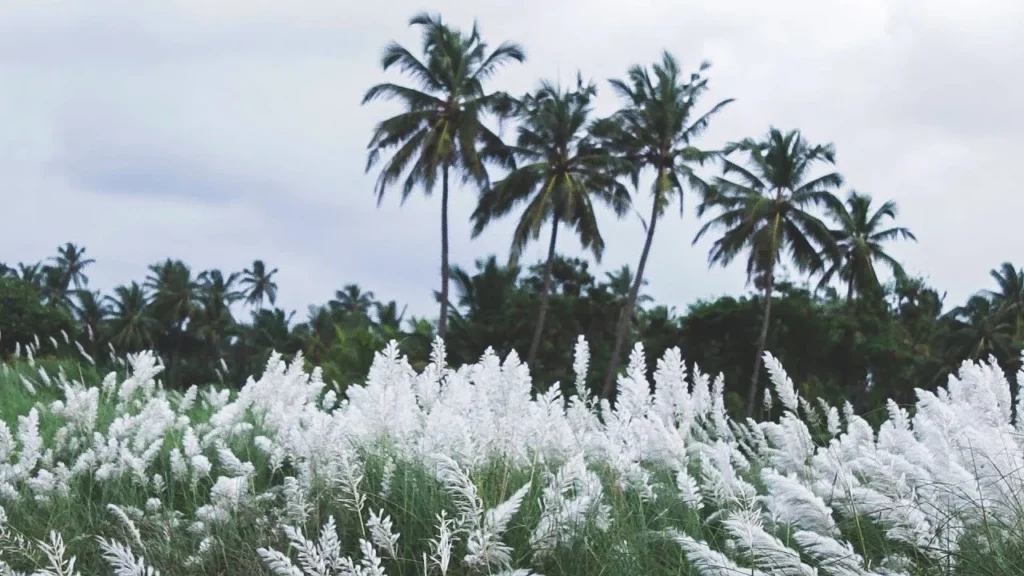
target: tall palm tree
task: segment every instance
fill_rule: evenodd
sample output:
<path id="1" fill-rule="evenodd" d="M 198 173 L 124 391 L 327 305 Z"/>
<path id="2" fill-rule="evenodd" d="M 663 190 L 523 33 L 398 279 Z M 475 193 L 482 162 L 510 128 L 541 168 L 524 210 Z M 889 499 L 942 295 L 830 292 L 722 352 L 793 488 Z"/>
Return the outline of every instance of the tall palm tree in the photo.
<path id="1" fill-rule="evenodd" d="M 265 263 L 258 259 L 253 261 L 251 267 L 244 269 L 239 283 L 243 288 L 245 299 L 245 303 L 258 309 L 262 309 L 264 299 L 272 305 L 276 303 L 277 285 L 273 278 L 278 271 L 277 267 L 268 271 Z"/>
<path id="2" fill-rule="evenodd" d="M 149 312 L 145 291 L 137 282 L 133 282 L 129 285 L 115 287 L 113 295 L 106 297 L 111 306 L 110 325 L 110 341 L 115 347 L 124 352 L 141 350 L 152 346 L 159 328 L 159 324 Z"/>
<path id="3" fill-rule="evenodd" d="M 1004 262 L 999 269 L 990 270 L 990 275 L 996 282 L 999 289 L 995 291 L 986 289 L 985 293 L 991 300 L 997 313 L 1004 316 L 1006 320 L 1010 322 L 1013 327 L 1014 338 L 1020 339 L 1022 328 L 1024 328 L 1024 270 L 1019 269 L 1009 262 Z"/>
<path id="4" fill-rule="evenodd" d="M 916 242 L 916 237 L 905 227 L 885 227 L 886 219 L 895 220 L 898 214 L 898 207 L 894 201 L 887 201 L 872 213 L 872 197 L 850 190 L 845 203 L 831 203 L 827 209 L 828 214 L 838 227 L 833 232 L 839 251 L 839 258 L 834 260 L 822 276 L 818 288 L 824 287 L 836 276 L 847 284 L 847 305 L 851 302 L 855 294 L 862 295 L 880 289 L 880 284 L 874 264 L 880 261 L 887 265 L 895 276 L 905 275 L 902 265 L 885 251 L 885 243 L 902 238 Z"/>
<path id="5" fill-rule="evenodd" d="M 748 282 L 757 274 L 763 277 L 763 318 L 746 405 L 747 417 L 752 416 L 757 396 L 762 357 L 767 341 L 776 269 L 785 251 L 799 270 L 806 272 L 820 271 L 823 266 L 823 250 L 834 259 L 838 257 L 838 248 L 826 224 L 808 210 L 815 206 L 835 207 L 840 202 L 831 191 L 842 185 L 842 178 L 836 171 L 814 177 L 812 171 L 818 163 L 835 164 L 834 145 L 810 145 L 797 130 L 784 133 L 772 127 L 763 140 L 747 139 L 727 145 L 723 151 L 723 174 L 710 185 L 698 210 L 699 217 L 713 209 L 718 214 L 703 225 L 694 238 L 694 244 L 712 229 L 721 230 L 722 234 L 711 246 L 708 264 L 725 266 L 742 253 L 747 252 L 746 270 Z M 727 157 L 735 152 L 746 154 L 749 168 L 734 162 Z M 735 180 L 727 179 L 730 174 L 735 174 Z"/>
<path id="6" fill-rule="evenodd" d="M 527 365 L 532 365 L 536 359 L 548 309 L 558 229 L 561 224 L 574 229 L 584 249 L 591 250 L 599 263 L 605 247 L 594 208 L 595 200 L 610 207 L 620 217 L 626 214 L 630 206 L 630 193 L 616 177 L 618 159 L 611 155 L 587 132 L 592 100 L 597 92 L 595 84 L 583 85 L 582 78 L 578 78 L 576 91 L 565 91 L 550 82 L 543 82 L 537 92 L 523 99 L 521 110 L 522 123 L 519 127 L 516 145 L 512 150 L 521 165 L 484 192 L 473 215 L 473 238 L 477 237 L 493 219 L 506 215 L 518 205 L 526 204 L 513 235 L 509 261 L 516 264 L 529 240 L 539 238 L 542 227 L 550 220 L 551 231 L 535 328 L 527 357 Z"/>
<path id="7" fill-rule="evenodd" d="M 526 59 L 524 51 L 518 44 L 506 42 L 489 51 L 475 24 L 468 35 L 443 23 L 440 17 L 420 13 L 410 20 L 410 25 L 423 27 L 422 60 L 400 44 L 390 43 L 385 50 L 380 64 L 385 71 L 394 66 L 411 77 L 420 87 L 413 88 L 392 83 L 383 83 L 371 87 L 363 97 L 364 104 L 380 98 L 399 100 L 405 108 L 404 112 L 378 123 L 370 140 L 366 171 L 372 169 L 384 151 L 395 150 L 380 172 L 375 187 L 379 205 L 386 190 L 407 173 L 402 189 L 402 202 L 419 185 L 427 196 L 434 190 L 437 179 L 441 177 L 441 303 L 438 333 L 443 339 L 447 325 L 449 272 L 448 217 L 449 177 L 453 171 L 461 173 L 463 182 L 473 181 L 483 189 L 489 183 L 484 163 L 493 162 L 510 169 L 515 163 L 498 136 L 482 123 L 484 113 L 508 114 L 509 98 L 502 93 L 485 93 L 484 84 L 503 64 Z"/>
<path id="8" fill-rule="evenodd" d="M 617 151 L 626 162 L 633 185 L 638 188 L 640 173 L 646 169 L 654 170 L 651 214 L 646 226 L 646 237 L 632 289 L 619 317 L 614 344 L 603 386 L 603 395 L 609 398 L 614 390 L 619 361 L 627 331 L 635 314 L 636 297 L 640 289 L 658 218 L 663 215 L 673 196 L 679 196 L 682 211 L 684 182 L 697 187 L 702 185 L 693 170 L 695 164 L 700 164 L 716 155 L 696 148 L 692 142 L 706 131 L 712 118 L 733 100 L 727 99 L 717 103 L 702 115 L 697 115 L 697 103 L 708 89 L 708 79 L 702 74 L 711 67 L 705 61 L 696 72 L 685 78 L 674 56 L 665 51 L 660 63 L 655 63 L 650 70 L 638 65 L 629 68 L 626 80 L 610 80 L 615 92 L 626 101 L 626 106 L 607 119 L 596 124 L 594 130 L 612 150 Z"/>
<path id="9" fill-rule="evenodd" d="M 58 248 L 58 255 L 53 258 L 54 266 L 58 271 L 65 292 L 73 285 L 78 290 L 88 285 L 88 278 L 84 272 L 86 267 L 95 263 L 95 259 L 85 258 L 86 249 L 70 242 Z"/>

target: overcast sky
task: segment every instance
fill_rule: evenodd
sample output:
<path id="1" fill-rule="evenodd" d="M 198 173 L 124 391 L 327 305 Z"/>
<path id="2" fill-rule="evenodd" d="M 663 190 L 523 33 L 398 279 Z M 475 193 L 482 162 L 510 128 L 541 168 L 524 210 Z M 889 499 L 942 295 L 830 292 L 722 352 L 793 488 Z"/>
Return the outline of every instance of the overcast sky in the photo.
<path id="1" fill-rule="evenodd" d="M 617 104 L 606 83 L 635 63 L 651 63 L 668 48 L 689 72 L 705 58 L 714 62 L 707 102 L 736 97 L 702 143 L 711 148 L 731 139 L 763 134 L 770 125 L 801 129 L 809 140 L 836 143 L 839 169 L 856 190 L 900 203 L 902 224 L 915 231 L 921 243 L 892 248 L 911 272 L 924 275 L 956 302 L 989 283 L 987 272 L 1006 259 L 1024 265 L 1024 236 L 1018 232 L 1024 198 L 1014 167 L 1023 154 L 1024 3 L 1017 0 L 686 1 L 678 0 L 453 0 L 425 4 L 400 0 L 360 3 L 343 0 L 165 0 L 161 2 L 0 0 L 0 262 L 30 262 L 49 257 L 63 241 L 79 242 L 98 263 L 90 269 L 91 287 L 104 289 L 145 276 L 147 265 L 171 256 L 196 268 L 240 270 L 258 257 L 279 269 L 279 304 L 304 316 L 307 304 L 326 301 L 343 284 L 355 282 L 386 300 L 397 299 L 417 314 L 437 314 L 429 294 L 439 281 L 439 198 L 413 197 L 402 207 L 394 194 L 378 209 L 372 192 L 374 175 L 364 175 L 365 148 L 373 124 L 395 109 L 386 104 L 359 105 L 365 88 L 388 77 L 379 70 L 380 50 L 393 38 L 415 49 L 420 38 L 407 19 L 425 7 L 466 28 L 475 18 L 492 45 L 509 38 L 526 46 L 528 62 L 504 70 L 490 87 L 521 93 L 546 77 L 571 82 L 577 68 L 601 84 L 600 112 L 611 112 Z M 707 244 L 690 245 L 697 223 L 673 209 L 657 233 L 648 268 L 652 296 L 681 310 L 696 299 L 745 290 L 741 263 L 730 269 L 706 269 Z M 506 257 L 512 221 L 496 225 L 475 242 L 468 238 L 475 191 L 458 189 L 452 198 L 452 259 L 465 267 L 490 252 Z M 608 246 L 601 271 L 637 262 L 643 241 L 642 225 L 636 217 L 601 222 Z M 579 254 L 579 246 L 565 233 L 564 251 Z M 637 208 L 646 214 L 650 200 L 644 189 Z M 530 249 L 527 259 L 540 259 L 543 245 Z"/>

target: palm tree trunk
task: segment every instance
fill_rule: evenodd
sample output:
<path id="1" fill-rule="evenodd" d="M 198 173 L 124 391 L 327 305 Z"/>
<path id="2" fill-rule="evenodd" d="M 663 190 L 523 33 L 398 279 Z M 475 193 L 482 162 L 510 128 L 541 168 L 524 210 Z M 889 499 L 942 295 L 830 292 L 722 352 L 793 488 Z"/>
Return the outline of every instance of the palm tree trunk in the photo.
<path id="1" fill-rule="evenodd" d="M 845 385 L 850 394 L 851 404 L 858 409 L 862 406 L 862 401 L 864 396 L 863 383 L 858 376 L 854 366 L 855 324 L 859 312 L 861 297 L 855 304 L 853 300 L 854 288 L 854 280 L 850 278 L 846 300 L 846 307 L 850 315 L 847 325 L 843 328 L 842 345 L 846 354 L 846 380 Z"/>
<path id="2" fill-rule="evenodd" d="M 533 339 L 528 353 L 527 362 L 527 367 L 532 367 L 536 359 L 542 335 L 548 307 L 551 288 L 557 233 L 559 222 L 558 217 L 554 216 L 552 224 L 552 230 L 544 276 L 541 294 L 541 299 Z"/>
<path id="3" fill-rule="evenodd" d="M 240 370 L 240 374 L 249 374 L 248 365 L 248 335 L 244 335 L 240 339 L 240 345 L 237 350 L 236 358 L 239 364 Z"/>
<path id="4" fill-rule="evenodd" d="M 773 265 L 770 265 L 767 274 L 764 295 L 764 301 L 762 325 L 749 388 L 746 401 L 745 414 L 747 418 L 752 417 L 759 389 L 759 381 L 762 359 L 766 346 L 770 323 L 770 316 L 774 283 Z"/>
<path id="5" fill-rule="evenodd" d="M 449 277 L 450 272 L 449 265 L 448 220 L 449 176 L 449 167 L 446 163 L 442 169 L 443 178 L 442 183 L 442 204 L 441 227 L 442 243 L 441 266 L 442 285 L 441 290 L 441 306 L 438 331 L 438 336 L 443 339 L 446 333 L 447 319 L 448 315 Z"/>
<path id="6" fill-rule="evenodd" d="M 168 387 L 174 388 L 179 380 L 178 367 L 180 355 L 180 349 L 182 345 L 181 330 L 172 331 L 172 347 L 170 359 L 170 364 L 167 375 Z"/>
<path id="7" fill-rule="evenodd" d="M 656 197 L 653 203 L 650 222 L 635 279 L 619 318 L 616 329 L 616 335 L 611 357 L 606 372 L 601 396 L 609 400 L 614 389 L 617 379 L 619 361 L 626 334 L 635 314 L 635 306 L 637 297 L 643 281 L 643 275 L 647 260 L 653 240 L 657 218 L 658 199 Z"/>

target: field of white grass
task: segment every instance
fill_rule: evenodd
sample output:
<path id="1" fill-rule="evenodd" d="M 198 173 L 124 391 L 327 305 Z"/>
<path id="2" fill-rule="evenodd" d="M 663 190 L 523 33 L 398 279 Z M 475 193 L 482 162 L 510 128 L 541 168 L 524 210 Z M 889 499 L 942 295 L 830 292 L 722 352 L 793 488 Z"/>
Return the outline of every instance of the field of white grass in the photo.
<path id="1" fill-rule="evenodd" d="M 473 366 L 447 367 L 441 342 L 423 373 L 414 371 L 393 344 L 379 353 L 364 385 L 349 387 L 342 398 L 314 372 L 271 358 L 263 375 L 236 391 L 194 387 L 181 394 L 161 388 L 159 361 L 149 352 L 130 357 L 123 374 L 88 376 L 89 369 L 34 360 L 32 345 L 0 369 L 0 574 L 50 575 L 238 574 L 315 575 L 645 575 L 649 574 L 831 576 L 1024 574 L 1024 418 L 1024 395 L 1014 402 L 1009 381 L 994 364 L 967 364 L 936 393 L 920 391 L 915 407 L 889 406 L 888 419 L 877 429 L 850 409 L 802 397 L 779 363 L 768 355 L 773 421 L 734 421 L 723 410 L 722 380 L 686 369 L 678 349 L 667 352 L 652 375 L 645 374 L 642 348 L 634 349 L 613 408 L 581 392 L 589 354 L 581 338 L 576 351 L 577 395 L 564 400 L 557 389 L 532 399 L 529 371 L 514 354 L 503 360 L 489 353 Z"/>

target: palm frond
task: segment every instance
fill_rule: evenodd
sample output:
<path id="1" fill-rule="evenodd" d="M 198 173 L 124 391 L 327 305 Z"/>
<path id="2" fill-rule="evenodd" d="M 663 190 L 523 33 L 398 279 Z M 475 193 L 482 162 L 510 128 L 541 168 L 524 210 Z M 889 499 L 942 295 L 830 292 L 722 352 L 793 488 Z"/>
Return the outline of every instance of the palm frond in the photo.
<path id="1" fill-rule="evenodd" d="M 443 86 L 426 65 L 422 62 L 407 49 L 396 42 L 391 42 L 385 48 L 381 60 L 381 68 L 386 71 L 393 66 L 397 65 L 402 72 L 409 75 L 418 81 L 423 88 L 433 91 L 443 91 Z"/>
<path id="2" fill-rule="evenodd" d="M 526 57 L 525 49 L 519 44 L 510 42 L 503 42 L 483 60 L 473 75 L 473 79 L 479 81 L 488 79 L 496 72 L 499 67 L 508 63 L 515 62 L 521 63 L 525 61 Z"/>
<path id="3" fill-rule="evenodd" d="M 436 109 L 445 105 L 444 101 L 422 91 L 392 83 L 383 83 L 372 86 L 363 96 L 362 105 L 380 99 L 396 99 L 402 101 L 406 108 L 413 111 Z"/>

